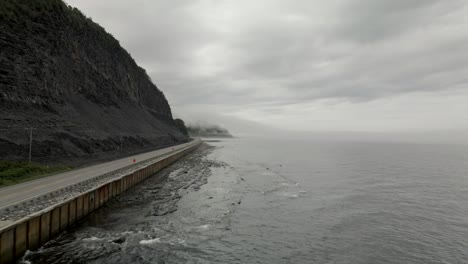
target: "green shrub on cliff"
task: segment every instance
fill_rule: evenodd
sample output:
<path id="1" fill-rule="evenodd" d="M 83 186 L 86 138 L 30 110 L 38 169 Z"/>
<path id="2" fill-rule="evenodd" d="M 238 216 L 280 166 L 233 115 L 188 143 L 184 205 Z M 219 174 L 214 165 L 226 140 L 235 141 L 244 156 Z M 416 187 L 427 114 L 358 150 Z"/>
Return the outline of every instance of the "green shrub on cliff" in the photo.
<path id="1" fill-rule="evenodd" d="M 43 12 L 47 12 L 53 10 L 63 11 L 67 6 L 60 0 L 5 0 L 0 1 L 0 17 L 7 19 L 11 19 L 17 21 L 21 20 L 23 16 L 34 17 L 40 16 Z"/>
<path id="2" fill-rule="evenodd" d="M 39 19 L 44 16 L 60 14 L 65 17 L 74 24 L 75 27 L 88 30 L 91 28 L 95 34 L 99 35 L 108 41 L 115 45 L 120 43 L 109 33 L 105 31 L 105 29 L 98 24 L 93 22 L 91 18 L 86 17 L 80 10 L 75 7 L 70 6 L 66 4 L 61 0 L 0 0 L 0 19 L 9 20 L 19 23 L 24 23 L 28 24 L 31 23 L 31 18 L 37 18 Z"/>

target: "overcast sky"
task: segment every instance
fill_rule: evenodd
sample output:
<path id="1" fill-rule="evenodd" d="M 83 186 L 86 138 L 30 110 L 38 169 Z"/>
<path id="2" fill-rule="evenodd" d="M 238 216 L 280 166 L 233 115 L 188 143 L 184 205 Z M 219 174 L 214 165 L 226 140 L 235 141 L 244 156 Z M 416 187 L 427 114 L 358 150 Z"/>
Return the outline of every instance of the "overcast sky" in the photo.
<path id="1" fill-rule="evenodd" d="M 256 124 L 292 130 L 393 132 L 446 130 L 451 131 L 468 131 L 468 1 L 464 0 L 214 0 L 65 0 L 71 5 L 77 7 L 116 37 L 124 48 L 128 50 L 140 66 L 144 67 L 158 87 L 164 92 L 172 107 L 174 114 L 191 122 L 199 120 L 225 123 L 231 130 L 239 130 L 239 124 Z"/>

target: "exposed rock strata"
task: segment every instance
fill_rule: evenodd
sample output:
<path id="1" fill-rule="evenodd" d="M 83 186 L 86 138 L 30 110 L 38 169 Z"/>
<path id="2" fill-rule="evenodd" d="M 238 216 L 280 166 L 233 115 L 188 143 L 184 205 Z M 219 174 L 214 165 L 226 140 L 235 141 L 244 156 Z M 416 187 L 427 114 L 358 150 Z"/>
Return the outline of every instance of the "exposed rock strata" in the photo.
<path id="1" fill-rule="evenodd" d="M 28 127 L 33 127 L 33 160 L 39 161 L 76 163 L 85 159 L 107 158 L 125 155 L 131 152 L 136 152 L 163 147 L 187 141 L 187 136 L 181 133 L 173 119 L 170 107 L 164 95 L 152 82 L 144 70 L 138 66 L 132 58 L 111 35 L 76 9 L 69 7 L 60 0 L 1 0 L 0 5 L 0 158 L 17 159 L 24 159 L 28 157 L 29 135 Z"/>

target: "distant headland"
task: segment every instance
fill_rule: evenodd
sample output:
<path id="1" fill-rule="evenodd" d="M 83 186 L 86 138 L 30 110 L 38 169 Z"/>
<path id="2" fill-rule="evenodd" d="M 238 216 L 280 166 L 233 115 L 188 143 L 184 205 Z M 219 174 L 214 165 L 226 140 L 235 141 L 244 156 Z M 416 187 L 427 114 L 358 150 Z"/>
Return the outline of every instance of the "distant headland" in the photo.
<path id="1" fill-rule="evenodd" d="M 218 125 L 206 124 L 190 124 L 186 127 L 188 132 L 191 137 L 216 137 L 231 138 L 233 137 L 229 131 L 225 128 L 222 127 Z"/>

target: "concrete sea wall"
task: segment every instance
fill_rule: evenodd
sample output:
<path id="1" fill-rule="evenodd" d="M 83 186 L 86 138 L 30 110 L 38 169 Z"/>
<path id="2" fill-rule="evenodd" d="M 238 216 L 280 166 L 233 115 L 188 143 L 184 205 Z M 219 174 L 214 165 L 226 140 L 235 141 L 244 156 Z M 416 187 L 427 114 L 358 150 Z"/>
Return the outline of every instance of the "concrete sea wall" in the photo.
<path id="1" fill-rule="evenodd" d="M 27 250 L 35 250 L 97 209 L 114 197 L 124 192 L 128 189 L 154 174 L 197 148 L 199 143 L 188 148 L 156 161 L 152 164 L 142 168 L 132 173 L 110 181 L 70 199 L 28 216 L 0 229 L 0 264 L 11 263 L 22 257 Z"/>

